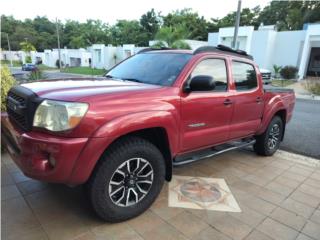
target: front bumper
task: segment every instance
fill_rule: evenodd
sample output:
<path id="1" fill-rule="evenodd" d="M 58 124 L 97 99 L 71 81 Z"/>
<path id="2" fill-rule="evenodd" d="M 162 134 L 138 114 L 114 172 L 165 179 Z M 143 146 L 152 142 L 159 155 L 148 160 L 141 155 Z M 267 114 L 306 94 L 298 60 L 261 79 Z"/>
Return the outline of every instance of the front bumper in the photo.
<path id="1" fill-rule="evenodd" d="M 69 183 L 75 164 L 81 153 L 88 141 L 88 138 L 70 138 L 53 136 L 45 133 L 32 132 L 24 132 L 11 124 L 6 114 L 1 114 L 1 121 L 2 125 L 1 132 L 2 140 L 11 157 L 26 176 L 37 179 L 49 182 L 64 183 Z"/>

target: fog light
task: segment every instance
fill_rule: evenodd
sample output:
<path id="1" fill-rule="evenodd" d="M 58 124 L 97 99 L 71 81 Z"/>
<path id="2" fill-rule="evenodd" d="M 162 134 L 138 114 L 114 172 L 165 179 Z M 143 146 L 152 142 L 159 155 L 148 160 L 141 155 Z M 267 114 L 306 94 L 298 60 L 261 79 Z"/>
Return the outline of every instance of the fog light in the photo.
<path id="1" fill-rule="evenodd" d="M 56 161 L 54 157 L 50 154 L 49 157 L 49 162 L 52 167 L 55 167 L 56 163 Z"/>

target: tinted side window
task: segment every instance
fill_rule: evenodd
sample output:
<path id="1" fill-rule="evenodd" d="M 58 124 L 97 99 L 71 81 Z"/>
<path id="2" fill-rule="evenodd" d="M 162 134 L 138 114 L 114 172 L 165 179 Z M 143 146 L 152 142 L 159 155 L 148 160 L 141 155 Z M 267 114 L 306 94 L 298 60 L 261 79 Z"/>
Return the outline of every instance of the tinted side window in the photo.
<path id="1" fill-rule="evenodd" d="M 235 82 L 236 90 L 240 90 L 240 91 L 253 89 L 257 87 L 257 78 L 256 73 L 254 67 L 250 64 L 245 63 L 241 62 L 233 61 L 232 64 L 232 72 L 233 78 Z"/>
<path id="2" fill-rule="evenodd" d="M 216 86 L 215 90 L 213 91 L 226 91 L 228 86 L 227 81 L 227 73 L 225 61 L 221 59 L 207 59 L 202 61 L 196 66 L 191 75 L 191 78 L 198 75 L 207 75 L 212 76 L 215 82 Z"/>

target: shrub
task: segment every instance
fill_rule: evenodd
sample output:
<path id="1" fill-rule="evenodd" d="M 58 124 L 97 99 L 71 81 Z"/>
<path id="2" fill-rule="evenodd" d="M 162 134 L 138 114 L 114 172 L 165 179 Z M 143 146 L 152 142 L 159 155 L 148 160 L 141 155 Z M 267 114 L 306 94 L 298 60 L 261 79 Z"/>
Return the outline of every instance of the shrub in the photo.
<path id="1" fill-rule="evenodd" d="M 320 81 L 312 80 L 306 80 L 305 84 L 305 88 L 311 93 L 315 95 L 320 95 Z"/>
<path id="2" fill-rule="evenodd" d="M 275 77 L 278 77 L 280 72 L 282 68 L 282 67 L 275 64 L 274 63 L 273 68 L 275 75 Z"/>
<path id="3" fill-rule="evenodd" d="M 26 56 L 25 59 L 26 63 L 32 63 L 32 61 L 31 56 Z"/>
<path id="4" fill-rule="evenodd" d="M 8 67 L 4 65 L 2 65 L 1 68 L 1 112 L 4 111 L 6 111 L 6 100 L 7 94 L 11 87 L 15 84 L 15 80 L 12 76 Z"/>
<path id="5" fill-rule="evenodd" d="M 182 40 L 177 40 L 179 41 L 175 41 L 172 45 L 171 47 L 175 49 L 189 49 L 189 50 L 191 49 L 190 45 L 186 42 Z"/>
<path id="6" fill-rule="evenodd" d="M 280 70 L 280 72 L 281 76 L 285 79 L 293 79 L 295 78 L 298 71 L 298 69 L 296 67 L 292 66 L 286 66 L 284 67 Z"/>
<path id="7" fill-rule="evenodd" d="M 33 81 L 37 80 L 46 79 L 47 77 L 43 72 L 42 70 L 38 69 L 33 71 L 28 75 L 28 80 Z"/>

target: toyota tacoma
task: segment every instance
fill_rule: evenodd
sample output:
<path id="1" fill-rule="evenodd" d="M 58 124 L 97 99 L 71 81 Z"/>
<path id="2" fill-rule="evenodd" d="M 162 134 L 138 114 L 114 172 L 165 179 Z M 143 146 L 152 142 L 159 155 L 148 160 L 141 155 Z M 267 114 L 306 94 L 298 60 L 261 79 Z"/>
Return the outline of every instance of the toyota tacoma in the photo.
<path id="1" fill-rule="evenodd" d="M 220 45 L 216 47 L 202 47 L 196 50 L 145 49 L 115 66 L 102 78 L 46 80 L 14 86 L 9 92 L 7 98 L 7 114 L 2 114 L 2 139 L 11 157 L 26 176 L 44 181 L 66 184 L 72 186 L 83 184 L 95 212 L 106 221 L 117 222 L 132 218 L 149 208 L 161 190 L 165 180 L 170 181 L 173 167 L 197 161 L 234 149 L 252 145 L 257 154 L 267 156 L 274 154 L 283 138 L 286 124 L 291 118 L 295 102 L 295 96 L 292 90 L 270 88 L 264 89 L 260 71 L 249 54 Z"/>

